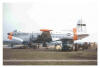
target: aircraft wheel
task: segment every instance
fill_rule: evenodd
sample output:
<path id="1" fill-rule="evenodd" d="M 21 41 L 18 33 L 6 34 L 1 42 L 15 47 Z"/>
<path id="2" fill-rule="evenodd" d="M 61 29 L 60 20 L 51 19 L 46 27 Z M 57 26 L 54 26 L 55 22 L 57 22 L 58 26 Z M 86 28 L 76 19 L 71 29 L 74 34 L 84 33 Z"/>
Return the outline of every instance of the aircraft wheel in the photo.
<path id="1" fill-rule="evenodd" d="M 61 45 L 56 45 L 56 49 L 57 51 L 62 50 L 62 49 Z"/>
<path id="2" fill-rule="evenodd" d="M 74 44 L 72 48 L 73 50 L 74 52 L 75 50 L 75 46 Z"/>

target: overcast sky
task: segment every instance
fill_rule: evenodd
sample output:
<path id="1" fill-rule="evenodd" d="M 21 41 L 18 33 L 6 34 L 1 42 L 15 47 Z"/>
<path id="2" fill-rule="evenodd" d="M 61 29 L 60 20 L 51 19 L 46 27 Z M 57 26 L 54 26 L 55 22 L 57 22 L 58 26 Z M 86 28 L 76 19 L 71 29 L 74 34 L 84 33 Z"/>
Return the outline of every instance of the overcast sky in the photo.
<path id="1" fill-rule="evenodd" d="M 91 36 L 95 37 L 93 39 L 97 37 L 97 8 L 97 4 L 96 0 L 62 0 L 64 1 L 60 0 L 58 1 L 52 0 L 48 0 L 44 1 L 45 0 L 41 1 L 35 1 L 27 3 L 4 3 L 3 6 L 3 34 L 4 34 L 3 38 L 6 39 L 7 36 L 6 33 L 11 32 L 16 29 L 19 31 L 32 32 L 32 31 L 37 32 L 41 29 L 47 28 L 45 29 L 51 29 L 55 31 L 70 30 L 68 29 L 72 30 L 76 25 L 78 20 L 82 18 L 83 23 L 86 23 L 87 25 L 87 32 L 92 35 Z"/>

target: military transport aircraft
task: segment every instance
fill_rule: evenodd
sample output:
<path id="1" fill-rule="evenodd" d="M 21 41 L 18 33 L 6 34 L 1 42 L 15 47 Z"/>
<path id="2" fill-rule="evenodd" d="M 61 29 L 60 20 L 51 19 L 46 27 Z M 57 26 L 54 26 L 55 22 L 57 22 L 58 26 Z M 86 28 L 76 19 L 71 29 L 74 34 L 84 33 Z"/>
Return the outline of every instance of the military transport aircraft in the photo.
<path id="1" fill-rule="evenodd" d="M 49 29 L 40 29 L 41 32 L 39 33 L 31 33 L 19 32 L 16 30 L 12 32 L 9 32 L 8 35 L 8 40 L 5 40 L 8 42 L 9 46 L 13 48 L 15 44 L 16 45 L 20 45 L 21 43 L 21 45 L 30 47 L 35 43 L 40 44 L 38 43 L 42 43 L 44 48 L 45 47 L 46 47 L 48 43 L 52 43 L 56 45 L 58 44 L 62 44 L 63 42 L 66 43 L 62 40 L 67 40 L 68 42 L 65 44 L 70 44 L 68 43 L 73 44 L 73 41 L 76 40 L 82 39 L 88 36 L 88 34 L 82 31 L 84 30 L 83 27 L 86 27 L 86 24 L 83 24 L 80 19 L 77 24 L 77 27 L 76 27 L 72 29 L 72 33 L 69 33 L 69 32 L 65 34 L 60 34 L 56 33 L 58 34 L 50 33 L 53 31 Z M 70 43 L 68 40 L 71 40 Z"/>

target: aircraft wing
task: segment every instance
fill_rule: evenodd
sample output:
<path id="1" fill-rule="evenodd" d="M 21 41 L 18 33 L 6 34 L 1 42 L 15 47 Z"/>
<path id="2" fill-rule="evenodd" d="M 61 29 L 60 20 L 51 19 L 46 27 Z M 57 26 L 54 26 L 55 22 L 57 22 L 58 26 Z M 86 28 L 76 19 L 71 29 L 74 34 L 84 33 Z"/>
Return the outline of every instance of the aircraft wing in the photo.
<path id="1" fill-rule="evenodd" d="M 90 35 L 88 34 L 80 34 L 79 36 L 78 34 L 78 39 L 82 39 Z"/>

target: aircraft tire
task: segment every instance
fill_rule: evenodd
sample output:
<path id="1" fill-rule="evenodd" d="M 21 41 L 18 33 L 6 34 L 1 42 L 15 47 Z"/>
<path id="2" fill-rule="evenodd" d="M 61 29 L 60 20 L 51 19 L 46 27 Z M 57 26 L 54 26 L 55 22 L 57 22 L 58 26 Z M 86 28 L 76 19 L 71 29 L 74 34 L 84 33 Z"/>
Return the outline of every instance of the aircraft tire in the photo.
<path id="1" fill-rule="evenodd" d="M 57 51 L 63 50 L 62 49 L 61 45 L 56 45 L 56 47 L 55 47 Z"/>
<path id="2" fill-rule="evenodd" d="M 73 45 L 72 50 L 75 51 L 75 45 Z"/>

